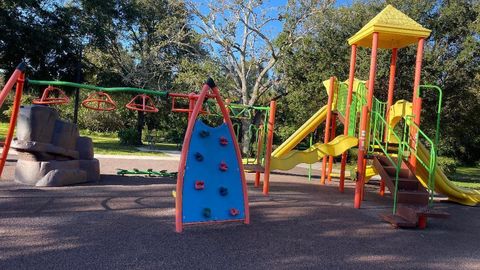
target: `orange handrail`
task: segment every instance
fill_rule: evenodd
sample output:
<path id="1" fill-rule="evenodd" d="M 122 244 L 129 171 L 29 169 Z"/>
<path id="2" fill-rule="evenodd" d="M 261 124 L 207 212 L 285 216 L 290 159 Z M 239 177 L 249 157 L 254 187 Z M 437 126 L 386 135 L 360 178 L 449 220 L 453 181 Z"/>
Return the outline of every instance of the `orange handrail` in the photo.
<path id="1" fill-rule="evenodd" d="M 155 112 L 155 113 L 159 111 L 155 106 L 152 100 L 148 95 L 144 94 L 142 94 L 135 96 L 127 105 L 126 103 L 126 108 L 137 111 L 148 112 Z M 136 102 L 138 99 L 141 103 Z"/>
<path id="2" fill-rule="evenodd" d="M 83 107 L 93 110 L 100 111 L 112 111 L 116 109 L 116 104 L 107 93 L 103 92 L 96 92 L 91 94 L 81 103 Z"/>
<path id="3" fill-rule="evenodd" d="M 52 86 L 47 86 L 49 87 L 45 88 L 41 97 L 41 98 L 34 99 L 32 102 L 34 104 L 43 105 L 47 105 L 64 104 L 68 103 L 70 100 L 63 90 L 59 88 Z M 58 93 L 60 97 L 51 97 L 52 92 L 58 92 Z"/>

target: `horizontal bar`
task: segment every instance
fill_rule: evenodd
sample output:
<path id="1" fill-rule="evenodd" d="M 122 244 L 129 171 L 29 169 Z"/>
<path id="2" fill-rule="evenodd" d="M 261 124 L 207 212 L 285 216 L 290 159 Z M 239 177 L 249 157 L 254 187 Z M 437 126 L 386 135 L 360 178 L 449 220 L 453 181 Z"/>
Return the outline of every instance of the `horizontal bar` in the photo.
<path id="1" fill-rule="evenodd" d="M 169 93 L 166 91 L 161 91 L 146 89 L 135 88 L 129 87 L 112 87 L 108 88 L 85 84 L 81 84 L 77 83 L 62 81 L 52 81 L 34 80 L 28 79 L 28 83 L 32 85 L 44 85 L 61 86 L 77 88 L 92 90 L 107 92 L 129 92 L 147 94 L 155 96 L 166 97 Z"/>

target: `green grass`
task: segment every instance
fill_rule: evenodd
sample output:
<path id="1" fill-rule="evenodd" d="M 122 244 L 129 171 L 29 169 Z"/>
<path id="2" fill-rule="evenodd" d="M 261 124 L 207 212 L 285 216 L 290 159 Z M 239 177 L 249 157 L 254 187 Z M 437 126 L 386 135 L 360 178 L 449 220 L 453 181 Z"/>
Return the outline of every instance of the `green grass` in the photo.
<path id="1" fill-rule="evenodd" d="M 150 156 L 165 156 L 165 153 L 160 152 L 163 150 L 178 150 L 177 146 L 176 144 L 162 143 L 158 143 L 154 146 L 147 146 L 143 147 L 153 150 L 151 151 L 140 151 L 134 146 L 121 145 L 116 133 L 107 133 L 91 132 L 87 130 L 80 130 L 81 136 L 87 136 L 93 139 L 94 147 L 94 154 L 117 155 L 127 155 Z M 8 130 L 8 123 L 0 123 L 0 139 L 3 141 L 5 137 Z"/>
<path id="2" fill-rule="evenodd" d="M 479 189 L 480 191 L 480 167 L 458 167 L 456 171 L 453 175 L 449 176 L 449 179 L 459 186 L 468 188 Z"/>

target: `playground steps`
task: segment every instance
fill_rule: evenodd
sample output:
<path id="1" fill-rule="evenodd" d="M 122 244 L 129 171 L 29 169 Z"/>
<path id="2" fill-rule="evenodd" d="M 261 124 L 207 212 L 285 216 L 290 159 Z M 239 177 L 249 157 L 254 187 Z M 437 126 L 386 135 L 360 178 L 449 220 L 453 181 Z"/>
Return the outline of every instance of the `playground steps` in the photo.
<path id="1" fill-rule="evenodd" d="M 449 216 L 448 213 L 428 207 L 429 195 L 426 189 L 421 184 L 405 162 L 403 162 L 399 171 L 397 198 L 397 210 L 395 214 L 386 214 L 381 217 L 386 221 L 390 223 L 395 227 L 408 228 L 423 226 L 419 221 L 424 219 L 425 223 L 427 217 L 445 218 Z M 387 157 L 380 155 L 376 155 L 373 160 L 373 164 L 379 174 L 387 187 L 393 196 L 395 189 L 395 180 L 396 170 Z M 392 158 L 394 162 L 398 162 L 395 158 Z"/>
<path id="2" fill-rule="evenodd" d="M 397 154 L 398 152 L 398 144 L 394 143 L 389 143 L 387 149 L 387 153 L 392 154 Z M 369 146 L 373 148 L 373 152 L 380 154 L 384 154 L 384 153 L 382 149 L 379 145 L 370 145 L 372 146 Z"/>

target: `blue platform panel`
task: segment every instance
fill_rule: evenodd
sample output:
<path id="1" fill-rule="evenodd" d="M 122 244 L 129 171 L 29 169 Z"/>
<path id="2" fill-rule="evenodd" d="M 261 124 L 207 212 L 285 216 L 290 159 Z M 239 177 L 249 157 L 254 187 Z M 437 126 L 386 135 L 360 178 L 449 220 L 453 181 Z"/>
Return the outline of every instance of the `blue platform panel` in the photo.
<path id="1" fill-rule="evenodd" d="M 244 195 L 241 174 L 234 145 L 235 138 L 230 134 L 228 127 L 225 123 L 217 127 L 210 127 L 201 120 L 197 119 L 194 126 L 187 157 L 186 162 L 182 195 L 182 217 L 184 223 L 208 222 L 217 221 L 240 220 L 245 219 Z M 221 164 L 226 164 L 226 170 L 221 170 Z"/>

